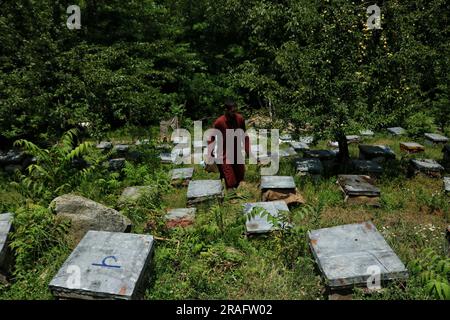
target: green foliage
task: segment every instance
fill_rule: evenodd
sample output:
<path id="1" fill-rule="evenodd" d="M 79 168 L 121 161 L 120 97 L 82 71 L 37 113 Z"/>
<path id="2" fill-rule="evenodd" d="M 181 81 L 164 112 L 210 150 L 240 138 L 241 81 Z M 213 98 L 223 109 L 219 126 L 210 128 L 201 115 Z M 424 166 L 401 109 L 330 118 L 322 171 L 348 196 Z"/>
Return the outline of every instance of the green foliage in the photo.
<path id="1" fill-rule="evenodd" d="M 28 205 L 17 210 L 13 219 L 14 231 L 12 237 L 11 247 L 15 254 L 16 261 L 14 275 L 16 278 L 27 277 L 27 273 L 32 273 L 37 266 L 36 263 L 50 251 L 57 247 L 65 247 L 65 236 L 67 232 L 67 224 L 57 221 L 54 215 L 46 208 L 36 205 Z"/>
<path id="2" fill-rule="evenodd" d="M 435 118 L 426 114 L 425 112 L 419 112 L 412 115 L 406 119 L 405 123 L 408 134 L 414 137 L 422 137 L 426 133 L 432 133 L 436 131 L 437 127 L 435 123 Z"/>
<path id="3" fill-rule="evenodd" d="M 36 158 L 37 164 L 31 164 L 27 169 L 27 175 L 19 174 L 19 182 L 15 183 L 19 191 L 26 196 L 39 201 L 48 200 L 64 193 L 69 192 L 92 172 L 95 170 L 93 166 L 79 170 L 73 165 L 74 160 L 81 159 L 88 154 L 92 149 L 92 144 L 89 142 L 83 142 L 75 146 L 78 132 L 74 128 L 65 133 L 59 142 L 49 149 L 44 149 L 27 140 L 19 140 L 15 142 L 15 146 L 19 147 Z"/>
<path id="4" fill-rule="evenodd" d="M 431 249 L 427 249 L 422 253 L 420 257 L 411 262 L 409 266 L 411 271 L 417 276 L 419 277 L 421 283 L 424 287 L 429 295 L 436 299 L 445 300 L 450 300 L 450 259 L 446 257 L 443 257 L 437 254 Z"/>

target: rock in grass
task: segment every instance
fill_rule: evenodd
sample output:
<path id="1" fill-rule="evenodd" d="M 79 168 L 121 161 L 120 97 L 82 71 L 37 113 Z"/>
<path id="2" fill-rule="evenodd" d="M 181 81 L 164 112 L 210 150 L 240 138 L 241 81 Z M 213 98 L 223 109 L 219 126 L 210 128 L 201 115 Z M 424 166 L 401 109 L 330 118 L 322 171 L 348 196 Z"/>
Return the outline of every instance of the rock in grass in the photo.
<path id="1" fill-rule="evenodd" d="M 54 199 L 50 205 L 50 207 L 55 213 L 57 217 L 67 219 L 71 221 L 70 235 L 77 243 L 83 238 L 88 231 L 92 230 L 99 231 L 122 232 L 130 232 L 132 223 L 129 219 L 117 211 L 113 209 L 91 200 L 83 197 L 70 194 L 67 194 Z"/>

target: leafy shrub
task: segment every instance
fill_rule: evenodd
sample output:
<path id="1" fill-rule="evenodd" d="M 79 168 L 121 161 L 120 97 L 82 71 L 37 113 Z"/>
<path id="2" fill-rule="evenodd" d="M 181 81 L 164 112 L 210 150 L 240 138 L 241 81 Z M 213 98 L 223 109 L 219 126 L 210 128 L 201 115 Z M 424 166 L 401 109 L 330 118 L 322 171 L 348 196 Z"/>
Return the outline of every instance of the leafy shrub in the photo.
<path id="1" fill-rule="evenodd" d="M 16 259 L 15 272 L 15 276 L 19 277 L 24 276 L 35 268 L 37 263 L 44 255 L 55 247 L 61 246 L 65 246 L 65 239 L 68 229 L 68 224 L 57 221 L 54 215 L 46 208 L 36 205 L 31 204 L 17 210 L 13 220 L 14 230 L 12 237 L 11 248 L 14 250 Z"/>
<path id="2" fill-rule="evenodd" d="M 424 112 L 418 112 L 407 118 L 405 122 L 406 128 L 409 134 L 414 137 L 422 137 L 426 133 L 432 133 L 437 130 L 437 126 L 435 125 L 434 118 Z"/>

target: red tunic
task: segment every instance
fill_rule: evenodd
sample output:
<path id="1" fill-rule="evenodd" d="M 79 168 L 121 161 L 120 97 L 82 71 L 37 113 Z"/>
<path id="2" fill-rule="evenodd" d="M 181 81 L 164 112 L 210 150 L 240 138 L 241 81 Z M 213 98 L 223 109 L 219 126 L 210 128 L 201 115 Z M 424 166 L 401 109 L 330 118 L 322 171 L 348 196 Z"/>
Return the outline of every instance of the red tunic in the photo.
<path id="1" fill-rule="evenodd" d="M 234 161 L 231 157 L 231 155 L 227 154 L 226 149 L 227 143 L 233 143 L 233 141 L 227 141 L 226 134 L 226 129 L 241 129 L 245 132 L 246 130 L 244 117 L 236 112 L 235 117 L 235 121 L 234 125 L 225 115 L 220 116 L 214 123 L 213 127 L 222 133 L 223 141 L 222 164 L 218 164 L 219 172 L 220 170 L 221 179 L 225 179 L 226 187 L 229 188 L 237 188 L 242 180 L 244 179 L 245 171 L 245 163 L 239 164 L 237 154 L 242 151 L 242 146 L 245 145 L 245 151 L 247 155 L 249 152 L 249 140 L 248 136 L 245 136 L 245 141 L 237 141 L 237 136 L 234 140 Z M 211 154 L 213 150 L 209 150 L 209 154 Z M 213 137 L 210 142 L 214 141 Z M 240 147 L 240 150 L 237 148 Z"/>

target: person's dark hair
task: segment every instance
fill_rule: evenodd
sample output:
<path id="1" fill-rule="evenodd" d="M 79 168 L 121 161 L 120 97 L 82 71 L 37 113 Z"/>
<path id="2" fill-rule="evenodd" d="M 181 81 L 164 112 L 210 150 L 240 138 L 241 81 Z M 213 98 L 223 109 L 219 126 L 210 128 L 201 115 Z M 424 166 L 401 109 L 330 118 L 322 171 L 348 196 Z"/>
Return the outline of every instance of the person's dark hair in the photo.
<path id="1" fill-rule="evenodd" d="M 236 102 L 233 99 L 229 98 L 227 100 L 226 98 L 224 105 L 227 110 L 229 110 L 233 108 L 236 108 L 237 106 Z"/>

